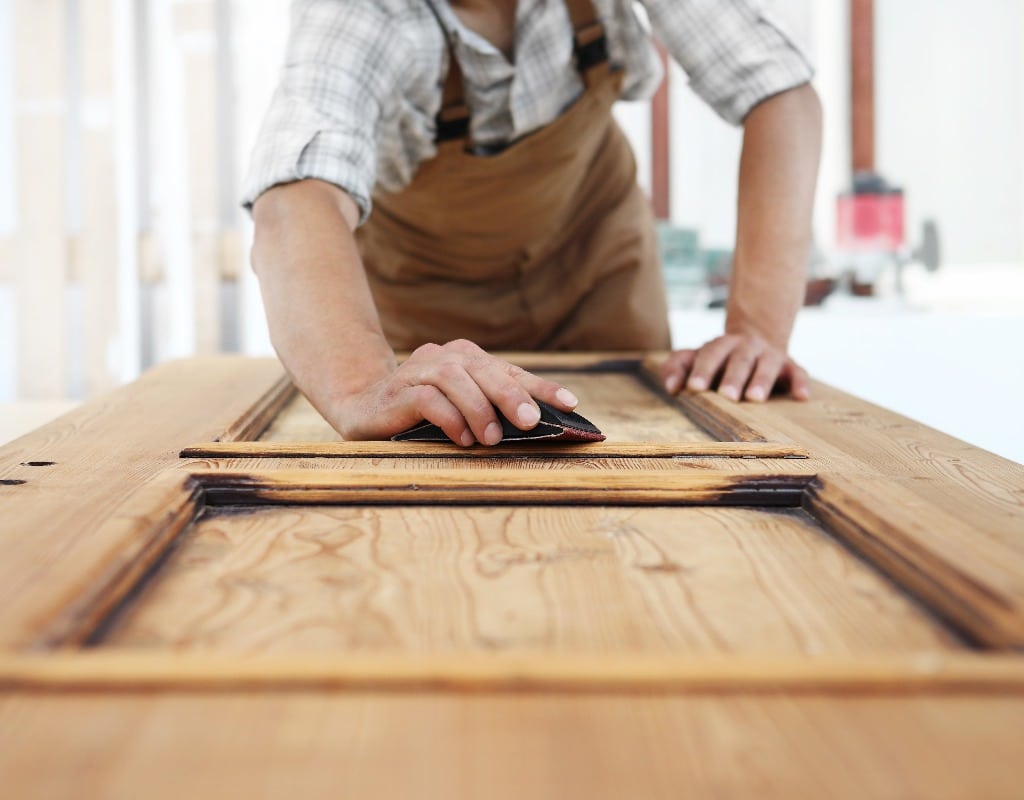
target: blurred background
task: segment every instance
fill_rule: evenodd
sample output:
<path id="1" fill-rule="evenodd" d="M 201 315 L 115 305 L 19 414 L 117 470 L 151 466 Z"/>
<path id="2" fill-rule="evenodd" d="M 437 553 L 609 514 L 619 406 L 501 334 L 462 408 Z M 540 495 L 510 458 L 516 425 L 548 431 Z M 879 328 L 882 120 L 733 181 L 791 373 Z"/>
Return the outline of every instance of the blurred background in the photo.
<path id="1" fill-rule="evenodd" d="M 242 176 L 281 61 L 288 25 L 289 0 L 0 0 L 0 442 L 133 377 L 165 359 L 215 352 L 272 354 L 256 284 L 247 263 L 252 224 L 238 206 Z M 772 0 L 766 4 L 817 64 L 816 85 L 825 107 L 825 140 L 815 214 L 815 250 L 808 266 L 808 304 L 797 323 L 791 353 L 817 377 L 1020 462 L 1024 460 L 1024 354 L 1024 3 L 1014 0 Z M 735 223 L 735 187 L 741 132 L 723 123 L 689 91 L 685 75 L 674 65 L 654 102 L 620 104 L 616 112 L 636 151 L 641 179 L 659 215 L 675 346 L 695 346 L 720 332 Z"/>

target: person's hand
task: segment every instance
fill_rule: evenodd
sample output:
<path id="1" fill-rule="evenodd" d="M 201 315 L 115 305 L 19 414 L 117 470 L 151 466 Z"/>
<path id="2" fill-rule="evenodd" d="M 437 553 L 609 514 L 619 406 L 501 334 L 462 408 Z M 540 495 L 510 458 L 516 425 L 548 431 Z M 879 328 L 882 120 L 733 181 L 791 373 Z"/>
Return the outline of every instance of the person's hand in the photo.
<path id="1" fill-rule="evenodd" d="M 439 426 L 452 441 L 465 446 L 478 442 L 488 445 L 498 444 L 502 437 L 501 426 L 494 411 L 495 406 L 515 425 L 524 430 L 533 429 L 541 417 L 534 397 L 565 411 L 573 410 L 579 401 L 568 389 L 491 355 L 470 341 L 458 340 L 443 345 L 426 344 L 414 351 L 407 360 L 380 380 L 341 400 L 331 414 L 332 422 L 346 440 L 386 439 L 425 419 Z"/>
<path id="2" fill-rule="evenodd" d="M 806 371 L 788 356 L 785 351 L 754 334 L 726 334 L 710 341 L 699 348 L 679 350 L 672 353 L 661 368 L 666 391 L 673 395 L 684 388 L 691 391 L 699 391 L 716 387 L 720 394 L 732 400 L 765 401 L 774 389 L 787 390 L 794 399 L 807 400 L 810 396 L 809 379 Z"/>

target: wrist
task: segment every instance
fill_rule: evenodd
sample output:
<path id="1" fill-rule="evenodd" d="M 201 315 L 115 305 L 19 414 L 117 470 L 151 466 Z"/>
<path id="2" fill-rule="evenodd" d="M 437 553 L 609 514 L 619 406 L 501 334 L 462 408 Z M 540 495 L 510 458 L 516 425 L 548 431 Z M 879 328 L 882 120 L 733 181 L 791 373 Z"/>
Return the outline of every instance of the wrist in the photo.
<path id="1" fill-rule="evenodd" d="M 758 336 L 783 351 L 787 349 L 797 314 L 802 306 L 805 290 L 804 270 L 795 268 L 783 269 L 776 265 L 775 269 L 734 269 L 727 300 L 725 330 L 726 334 Z"/>
<path id="2" fill-rule="evenodd" d="M 337 349 L 323 345 L 310 347 L 308 340 L 298 342 L 292 347 L 278 347 L 278 353 L 294 383 L 322 414 L 328 417 L 330 409 L 335 408 L 349 398 L 362 392 L 389 376 L 396 368 L 395 355 L 381 333 L 372 335 L 330 337 L 335 341 L 353 342 L 351 346 Z"/>
<path id="3" fill-rule="evenodd" d="M 324 376 L 325 393 L 333 402 L 338 403 L 348 398 L 359 394 L 385 379 L 397 369 L 396 356 L 381 333 L 370 337 L 346 340 L 358 342 L 343 356 L 334 360 L 333 369 Z"/>
<path id="4" fill-rule="evenodd" d="M 755 317 L 729 307 L 725 323 L 725 333 L 729 335 L 752 336 L 760 338 L 783 351 L 787 351 L 794 320 L 768 319 Z"/>

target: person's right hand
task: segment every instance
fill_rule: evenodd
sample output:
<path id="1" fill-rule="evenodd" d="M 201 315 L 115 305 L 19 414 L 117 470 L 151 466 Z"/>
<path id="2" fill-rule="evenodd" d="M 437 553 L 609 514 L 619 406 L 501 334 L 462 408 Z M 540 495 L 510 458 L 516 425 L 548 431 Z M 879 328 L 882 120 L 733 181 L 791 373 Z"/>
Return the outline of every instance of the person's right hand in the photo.
<path id="1" fill-rule="evenodd" d="M 477 442 L 492 446 L 502 439 L 502 430 L 494 410 L 495 406 L 516 426 L 524 430 L 532 429 L 539 422 L 540 412 L 534 398 L 566 411 L 572 411 L 579 401 L 570 391 L 559 384 L 539 377 L 486 352 L 472 342 L 457 339 L 444 345 L 426 344 L 417 349 L 400 365 L 382 379 L 342 399 L 329 415 L 333 424 L 346 440 L 386 439 L 424 420 L 437 424 L 452 441 L 467 447 Z"/>

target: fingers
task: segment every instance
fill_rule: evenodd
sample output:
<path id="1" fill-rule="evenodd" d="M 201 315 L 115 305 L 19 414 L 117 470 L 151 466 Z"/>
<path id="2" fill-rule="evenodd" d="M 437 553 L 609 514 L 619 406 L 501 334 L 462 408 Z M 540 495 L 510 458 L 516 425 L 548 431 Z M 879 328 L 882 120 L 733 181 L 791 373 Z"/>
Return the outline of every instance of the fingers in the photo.
<path id="1" fill-rule="evenodd" d="M 808 374 L 804 369 L 794 362 L 788 360 L 783 374 L 789 385 L 789 390 L 790 394 L 795 400 L 804 401 L 809 400 L 811 395 L 810 382 Z"/>
<path id="2" fill-rule="evenodd" d="M 765 356 L 763 343 L 756 339 L 746 339 L 737 343 L 729 355 L 718 390 L 720 394 L 734 401 L 739 401 L 744 394 L 747 384 L 763 356 Z M 776 375 L 771 375 L 772 383 Z"/>
<path id="3" fill-rule="evenodd" d="M 697 354 L 697 350 L 687 349 L 672 352 L 661 367 L 661 375 L 663 379 L 665 390 L 670 394 L 676 394 L 682 387 L 691 369 Z"/>
<path id="4" fill-rule="evenodd" d="M 668 393 L 677 393 L 683 386 L 690 391 L 701 391 L 717 386 L 718 393 L 735 401 L 742 399 L 757 402 L 765 401 L 775 388 L 788 386 L 793 399 L 804 400 L 810 398 L 810 383 L 806 371 L 786 356 L 785 352 L 755 335 L 726 334 L 711 341 L 696 350 L 682 350 L 672 353 L 662 367 L 661 373 Z"/>
<path id="5" fill-rule="evenodd" d="M 415 388 L 415 406 L 422 418 L 440 427 L 448 438 L 465 446 L 474 444 L 474 433 L 468 428 L 463 413 L 435 386 L 421 385 Z"/>
<path id="6" fill-rule="evenodd" d="M 413 403 L 426 419 L 439 425 L 453 441 L 471 445 L 475 440 L 488 445 L 497 444 L 503 436 L 494 407 L 519 428 L 528 430 L 536 426 L 541 416 L 535 397 L 565 410 L 572 410 L 578 403 L 576 397 L 560 384 L 541 378 L 491 355 L 469 341 L 457 340 L 442 346 L 424 344 L 396 372 L 407 387 L 400 401 Z M 421 387 L 432 387 L 446 400 L 447 405 L 440 404 L 435 393 L 421 391 Z M 452 409 L 461 416 L 461 422 L 448 418 Z M 427 416 L 428 410 L 445 423 Z M 449 429 L 459 434 L 454 437 Z"/>
<path id="7" fill-rule="evenodd" d="M 487 403 L 486 416 L 490 424 L 496 425 L 497 439 L 493 441 L 478 436 L 478 440 L 486 444 L 493 444 L 500 440 L 501 431 L 491 405 L 496 406 L 504 416 L 520 429 L 528 430 L 536 426 L 540 418 L 540 409 L 521 379 L 526 372 L 488 354 L 476 345 L 468 341 L 458 340 L 445 346 L 461 356 L 457 361 L 464 369 L 467 375 Z M 461 410 L 465 398 L 461 395 L 455 396 L 449 393 L 449 397 Z"/>
<path id="8" fill-rule="evenodd" d="M 523 386 L 532 397 L 567 411 L 572 411 L 579 404 L 579 400 L 570 390 L 558 383 L 542 378 L 514 365 L 508 364 L 509 374 Z"/>
<path id="9" fill-rule="evenodd" d="M 761 354 L 751 375 L 744 394 L 745 399 L 752 401 L 759 402 L 766 400 L 770 395 L 782 370 L 785 360 L 780 353 L 768 351 Z"/>
<path id="10" fill-rule="evenodd" d="M 430 364 L 429 368 L 434 374 L 422 376 L 420 388 L 431 388 L 445 398 L 447 404 L 459 413 L 463 421 L 463 428 L 468 426 L 472 434 L 468 444 L 478 441 L 488 444 L 495 444 L 502 439 L 501 427 L 495 415 L 491 401 L 463 363 L 457 360 L 443 360 L 438 365 Z M 461 444 L 461 439 L 448 436 Z"/>
<path id="11" fill-rule="evenodd" d="M 702 346 L 698 351 L 686 383 L 686 389 L 693 391 L 700 391 L 710 388 L 725 365 L 732 351 L 739 344 L 739 337 L 731 336 L 721 336 Z"/>

